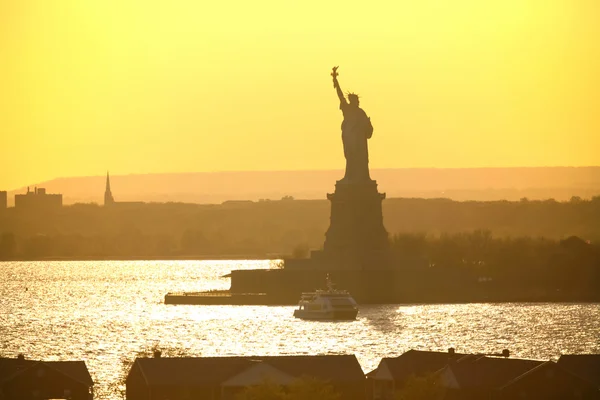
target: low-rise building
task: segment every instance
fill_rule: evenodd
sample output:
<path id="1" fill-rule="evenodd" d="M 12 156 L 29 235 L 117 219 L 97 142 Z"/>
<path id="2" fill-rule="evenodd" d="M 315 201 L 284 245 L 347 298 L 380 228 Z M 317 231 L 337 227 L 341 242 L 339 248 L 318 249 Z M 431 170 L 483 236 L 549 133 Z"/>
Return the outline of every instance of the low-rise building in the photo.
<path id="1" fill-rule="evenodd" d="M 492 357 L 481 355 L 472 355 L 450 363 L 437 373 L 441 387 L 446 389 L 445 399 L 449 400 L 453 399 L 457 400 L 462 399 L 468 400 L 483 399 L 489 399 L 493 390 L 503 386 L 512 380 L 544 363 L 542 361 L 523 359 Z"/>
<path id="2" fill-rule="evenodd" d="M 558 361 L 558 365 L 562 368 L 592 383 L 600 390 L 600 354 L 578 354 L 574 355 L 561 355 Z"/>
<path id="3" fill-rule="evenodd" d="M 529 370 L 500 387 L 491 392 L 491 400 L 498 400 L 526 399 L 530 400 L 596 400 L 600 399 L 600 392 L 595 385 L 565 370 L 552 361 L 548 361 Z"/>
<path id="4" fill-rule="evenodd" d="M 48 194 L 45 188 L 35 188 L 33 192 L 28 189 L 26 194 L 19 194 L 15 195 L 15 208 L 20 210 L 33 211 L 47 211 L 59 209 L 62 207 L 62 194 Z"/>
<path id="5" fill-rule="evenodd" d="M 7 199 L 8 199 L 7 195 L 7 191 L 0 191 L 0 212 L 1 212 L 7 208 L 8 204 Z"/>
<path id="6" fill-rule="evenodd" d="M 396 358 L 383 358 L 375 370 L 367 374 L 367 400 L 394 400 L 401 396 L 408 398 L 416 393 L 435 400 L 506 400 L 510 399 L 553 400 L 600 400 L 600 393 L 598 385 L 600 366 L 600 355 L 586 355 L 562 356 L 559 362 L 509 358 L 510 354 L 506 349 L 500 354 L 457 354 L 450 348 L 448 352 L 423 351 L 411 350 Z"/>
<path id="7" fill-rule="evenodd" d="M 247 387 L 261 384 L 267 381 L 285 387 L 304 377 L 312 378 L 328 383 L 345 400 L 363 400 L 365 396 L 365 379 L 361 366 L 354 355 L 321 355 L 317 356 L 281 356 L 173 358 L 167 357 L 137 358 L 129 372 L 126 382 L 126 396 L 127 400 L 188 399 L 196 398 L 201 399 L 224 400 L 234 399 L 239 392 Z"/>
<path id="8" fill-rule="evenodd" d="M 93 381 L 84 361 L 45 361 L 27 360 L 20 354 L 18 358 L 0 358 L 0 399 L 54 399 L 93 400 Z"/>
<path id="9" fill-rule="evenodd" d="M 367 374 L 367 386 L 370 393 L 369 398 L 376 400 L 393 400 L 397 398 L 397 390 L 402 388 L 406 382 L 411 376 L 418 377 L 424 377 L 443 369 L 449 362 L 464 358 L 467 354 L 456 353 L 452 348 L 445 352 L 410 350 L 397 357 L 382 358 L 377 368 Z"/>

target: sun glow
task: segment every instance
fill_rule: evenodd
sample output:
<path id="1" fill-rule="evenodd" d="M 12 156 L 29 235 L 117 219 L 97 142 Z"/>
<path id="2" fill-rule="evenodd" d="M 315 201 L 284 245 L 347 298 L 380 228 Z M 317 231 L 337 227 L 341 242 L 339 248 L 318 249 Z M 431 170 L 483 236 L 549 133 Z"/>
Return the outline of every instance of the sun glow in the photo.
<path id="1" fill-rule="evenodd" d="M 297 1 L 218 2 L 74 1 L 53 2 L 37 1 L 3 2 L 0 6 L 0 84 L 3 94 L 0 103 L 0 189 L 60 176 L 127 173 L 227 170 L 310 169 L 343 168 L 339 125 L 341 117 L 328 72 L 333 65 L 340 65 L 341 88 L 357 92 L 376 129 L 370 145 L 372 167 L 465 167 L 488 166 L 600 165 L 599 139 L 600 69 L 600 3 L 591 0 L 525 1 L 423 1 L 335 2 Z"/>

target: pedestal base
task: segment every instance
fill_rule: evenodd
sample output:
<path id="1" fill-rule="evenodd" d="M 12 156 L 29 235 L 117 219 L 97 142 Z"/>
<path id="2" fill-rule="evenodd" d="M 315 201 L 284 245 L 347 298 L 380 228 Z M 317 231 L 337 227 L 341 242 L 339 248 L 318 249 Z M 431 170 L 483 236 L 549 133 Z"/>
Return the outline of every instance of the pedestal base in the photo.
<path id="1" fill-rule="evenodd" d="M 330 226 L 326 234 L 323 255 L 324 260 L 330 269 L 341 270 L 345 269 L 356 270 L 378 270 L 387 269 L 389 265 L 389 249 L 388 234 L 383 225 L 382 201 L 386 196 L 377 191 L 377 182 L 370 180 L 359 183 L 355 182 L 349 183 L 342 181 L 336 183 L 335 193 L 326 195 L 331 202 Z"/>

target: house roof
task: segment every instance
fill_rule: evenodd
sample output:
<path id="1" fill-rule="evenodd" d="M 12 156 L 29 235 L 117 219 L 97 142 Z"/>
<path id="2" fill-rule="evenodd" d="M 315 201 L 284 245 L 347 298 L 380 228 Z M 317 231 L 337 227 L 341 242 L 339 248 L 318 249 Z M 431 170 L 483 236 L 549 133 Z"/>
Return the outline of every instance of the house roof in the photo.
<path id="1" fill-rule="evenodd" d="M 0 382 L 3 382 L 17 373 L 27 368 L 31 365 L 30 362 L 25 363 L 28 360 L 22 360 L 6 358 L 0 358 Z"/>
<path id="2" fill-rule="evenodd" d="M 324 380 L 335 382 L 344 382 L 360 380 L 364 379 L 362 368 L 354 355 L 321 355 L 317 356 L 267 356 L 245 357 L 207 357 L 185 358 L 174 357 L 146 358 L 137 358 L 133 364 L 139 367 L 148 385 L 152 386 L 173 385 L 201 386 L 202 385 L 219 384 L 260 362 L 265 363 L 287 374 L 297 377 L 305 375 Z"/>
<path id="3" fill-rule="evenodd" d="M 44 364 L 59 371 L 77 381 L 85 384 L 91 386 L 94 384 L 93 380 L 90 374 L 84 361 L 43 361 Z"/>
<path id="4" fill-rule="evenodd" d="M 373 370 L 365 374 L 366 377 L 371 378 L 375 377 L 378 371 L 377 367 L 376 369 Z"/>
<path id="5" fill-rule="evenodd" d="M 86 365 L 84 361 L 42 361 L 11 358 L 0 358 L 0 382 L 4 382 L 38 365 L 43 365 L 59 372 L 71 379 L 88 386 L 93 386 L 93 382 Z"/>
<path id="6" fill-rule="evenodd" d="M 493 357 L 482 356 L 477 358 L 470 358 L 454 363 L 449 364 L 446 368 L 451 372 L 460 388 L 480 388 L 482 387 L 493 388 L 501 386 L 539 365 L 544 363 L 541 361 L 522 359 L 499 358 Z"/>
<path id="7" fill-rule="evenodd" d="M 529 377 L 538 373 L 543 370 L 550 368 L 557 365 L 551 361 L 547 361 L 540 364 L 532 368 L 520 375 L 509 381 L 497 389 L 499 390 L 503 390 L 525 380 Z"/>
<path id="8" fill-rule="evenodd" d="M 600 388 L 600 354 L 580 354 L 576 355 L 561 355 L 558 361 L 558 365 L 562 368 L 594 384 Z"/>
<path id="9" fill-rule="evenodd" d="M 222 386 L 248 386 L 260 384 L 262 382 L 267 378 L 270 382 L 283 385 L 289 385 L 298 378 L 285 373 L 267 363 L 261 362 L 257 362 L 251 366 L 221 383 Z"/>
<path id="10" fill-rule="evenodd" d="M 457 360 L 468 355 L 466 354 L 455 353 L 452 355 L 447 352 L 421 351 L 417 350 L 410 350 L 397 357 L 393 358 L 383 358 L 380 364 L 385 363 L 391 374 L 394 380 L 398 381 L 406 379 L 411 375 L 415 375 L 420 376 L 440 370 L 452 360 Z M 374 370 L 368 376 L 374 376 Z"/>
<path id="11" fill-rule="evenodd" d="M 597 394 L 592 398 L 597 398 L 598 394 L 598 390 L 594 384 L 562 368 L 552 361 L 547 361 L 518 376 L 494 391 L 499 392 L 505 392 L 522 393 L 526 396 L 528 390 L 534 391 L 538 394 L 538 398 L 542 398 L 541 392 L 552 393 L 553 398 L 579 398 L 576 394 L 582 398 L 590 398 L 582 393 L 593 394 Z"/>

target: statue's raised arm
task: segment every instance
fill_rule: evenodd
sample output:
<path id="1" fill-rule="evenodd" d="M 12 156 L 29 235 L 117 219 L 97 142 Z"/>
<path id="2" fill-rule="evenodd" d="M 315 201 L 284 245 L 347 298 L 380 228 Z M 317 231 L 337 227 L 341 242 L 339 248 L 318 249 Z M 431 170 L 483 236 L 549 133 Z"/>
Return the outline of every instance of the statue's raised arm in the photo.
<path id="1" fill-rule="evenodd" d="M 333 81 L 334 87 L 335 88 L 339 99 L 341 103 L 347 104 L 347 102 L 344 96 L 343 92 L 340 87 L 337 77 L 339 75 L 337 72 L 338 66 L 332 67 L 332 71 L 331 76 L 333 77 Z"/>

